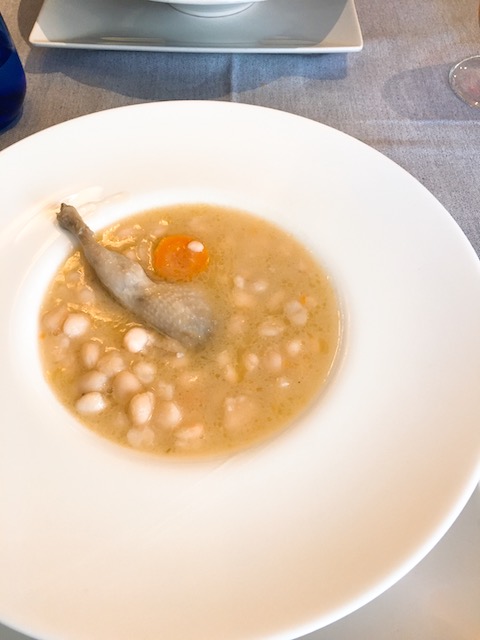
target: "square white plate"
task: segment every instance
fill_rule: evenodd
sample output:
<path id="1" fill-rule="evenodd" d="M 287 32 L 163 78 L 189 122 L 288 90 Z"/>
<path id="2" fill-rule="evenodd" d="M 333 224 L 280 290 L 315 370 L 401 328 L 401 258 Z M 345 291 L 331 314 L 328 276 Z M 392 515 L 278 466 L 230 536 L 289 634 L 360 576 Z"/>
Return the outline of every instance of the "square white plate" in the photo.
<path id="1" fill-rule="evenodd" d="M 255 3 L 240 13 L 222 17 L 198 17 L 187 15 L 167 4 L 142 0 L 46 0 L 30 35 L 30 42 L 34 45 L 48 47 L 194 52 L 294 53 L 324 53 L 361 51 L 363 43 L 354 0 L 269 0 Z"/>

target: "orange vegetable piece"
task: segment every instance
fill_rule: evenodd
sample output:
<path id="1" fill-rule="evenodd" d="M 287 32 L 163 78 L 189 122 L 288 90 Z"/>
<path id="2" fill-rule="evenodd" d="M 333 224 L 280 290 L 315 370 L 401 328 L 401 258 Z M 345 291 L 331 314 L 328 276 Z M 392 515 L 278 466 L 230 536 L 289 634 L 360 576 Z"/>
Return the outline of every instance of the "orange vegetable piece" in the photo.
<path id="1" fill-rule="evenodd" d="M 201 241 L 193 237 L 185 235 L 164 236 L 158 243 L 153 252 L 153 267 L 156 273 L 161 277 L 170 281 L 187 281 L 192 279 L 207 268 L 209 261 L 209 255 L 208 251 Z"/>

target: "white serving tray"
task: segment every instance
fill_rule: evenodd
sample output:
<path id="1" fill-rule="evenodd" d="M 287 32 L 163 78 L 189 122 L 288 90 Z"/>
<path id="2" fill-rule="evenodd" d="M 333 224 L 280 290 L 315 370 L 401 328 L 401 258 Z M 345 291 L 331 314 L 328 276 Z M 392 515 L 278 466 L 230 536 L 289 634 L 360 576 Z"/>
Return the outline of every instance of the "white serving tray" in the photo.
<path id="1" fill-rule="evenodd" d="M 254 3 L 242 12 L 222 17 L 199 17 L 186 14 L 167 4 L 145 0 L 46 0 L 30 35 L 30 42 L 35 46 L 54 47 L 188 52 L 273 53 L 324 53 L 361 51 L 363 43 L 354 0 L 269 0 Z"/>

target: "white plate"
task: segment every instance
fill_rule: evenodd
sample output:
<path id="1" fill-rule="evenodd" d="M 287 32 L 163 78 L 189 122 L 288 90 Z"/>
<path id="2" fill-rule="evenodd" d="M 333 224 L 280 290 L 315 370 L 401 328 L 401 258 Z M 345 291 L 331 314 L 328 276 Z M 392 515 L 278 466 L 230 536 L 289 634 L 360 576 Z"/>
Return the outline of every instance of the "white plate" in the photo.
<path id="1" fill-rule="evenodd" d="M 146 104 L 94 114 L 53 127 L 14 145 L 0 154 L 1 270 L 0 369 L 0 620 L 42 639 L 159 640 L 283 640 L 297 637 L 342 617 L 382 592 L 412 568 L 446 532 L 468 499 L 478 479 L 480 443 L 480 331 L 480 268 L 477 256 L 449 214 L 418 182 L 378 152 L 331 128 L 287 113 L 239 104 L 184 101 Z M 155 460 L 131 453 L 90 433 L 57 405 L 42 376 L 36 348 L 37 308 L 48 279 L 71 245 L 54 224 L 54 208 L 65 198 L 78 204 L 91 202 L 89 222 L 96 227 L 149 205 L 181 201 L 211 201 L 251 210 L 295 233 L 329 268 L 345 309 L 345 344 L 341 363 L 329 387 L 312 410 L 271 441 L 232 457 L 193 463 Z"/>
<path id="2" fill-rule="evenodd" d="M 30 36 L 30 42 L 35 45 L 49 47 L 142 50 L 181 52 L 317 53 L 360 51 L 364 45 L 353 0 L 266 0 L 247 7 L 235 15 L 208 18 L 185 15 L 184 11 L 198 11 L 198 6 L 176 4 L 176 9 L 167 4 L 140 0 L 45 0 Z M 226 3 L 220 7 L 205 5 L 199 9 L 205 14 L 231 11 L 233 6 Z"/>

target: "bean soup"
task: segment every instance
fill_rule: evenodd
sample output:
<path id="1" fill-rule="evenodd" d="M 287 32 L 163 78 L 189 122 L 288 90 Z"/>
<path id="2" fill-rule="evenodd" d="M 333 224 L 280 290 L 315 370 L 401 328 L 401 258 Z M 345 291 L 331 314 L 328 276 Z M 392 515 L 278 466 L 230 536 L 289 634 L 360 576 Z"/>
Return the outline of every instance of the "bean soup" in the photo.
<path id="1" fill-rule="evenodd" d="M 152 210 L 124 219 L 95 235 L 100 243 L 137 261 L 153 280 L 187 281 L 205 290 L 214 311 L 215 327 L 206 345 L 192 350 L 138 322 L 132 313 L 122 308 L 103 288 L 78 248 L 61 266 L 50 285 L 40 313 L 40 350 L 47 379 L 60 401 L 90 429 L 122 445 L 162 455 L 189 456 L 217 454 L 242 448 L 265 438 L 285 427 L 316 398 L 331 372 L 340 339 L 340 314 L 335 293 L 327 274 L 300 242 L 273 224 L 245 212 L 207 204 L 185 204 Z"/>

